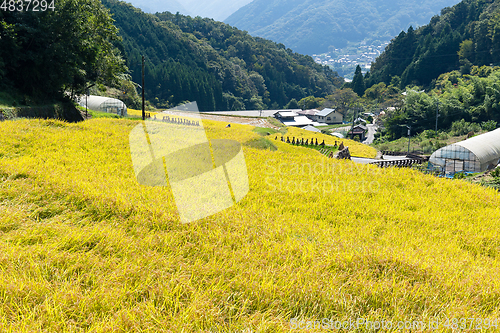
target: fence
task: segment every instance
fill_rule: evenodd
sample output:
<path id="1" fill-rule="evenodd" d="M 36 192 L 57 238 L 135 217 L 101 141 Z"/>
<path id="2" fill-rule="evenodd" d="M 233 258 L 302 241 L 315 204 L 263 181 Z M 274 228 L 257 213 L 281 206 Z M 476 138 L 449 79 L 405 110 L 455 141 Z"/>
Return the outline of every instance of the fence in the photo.
<path id="1" fill-rule="evenodd" d="M 402 152 L 386 151 L 381 151 L 382 155 L 395 156 L 405 156 L 409 154 L 406 150 L 406 152 Z M 413 150 L 410 154 L 422 154 L 425 152 L 421 151 Z"/>
<path id="2" fill-rule="evenodd" d="M 369 163 L 375 165 L 376 165 L 382 168 L 387 167 L 392 167 L 390 166 L 397 167 L 410 167 L 416 164 L 422 164 L 425 160 L 421 158 L 411 158 L 413 159 L 390 160 L 380 161 Z"/>

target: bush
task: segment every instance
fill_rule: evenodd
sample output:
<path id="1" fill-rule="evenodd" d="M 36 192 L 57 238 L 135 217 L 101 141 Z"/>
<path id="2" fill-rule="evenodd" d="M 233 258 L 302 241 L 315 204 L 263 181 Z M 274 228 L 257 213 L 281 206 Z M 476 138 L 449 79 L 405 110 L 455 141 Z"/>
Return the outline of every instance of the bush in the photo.
<path id="1" fill-rule="evenodd" d="M 490 120 L 481 123 L 481 128 L 486 131 L 491 131 L 495 130 L 497 126 L 497 122 L 492 120 Z"/>
<path id="2" fill-rule="evenodd" d="M 476 123 L 471 123 L 467 122 L 463 119 L 459 120 L 461 121 L 456 121 L 452 123 L 451 131 L 454 136 L 466 135 L 467 134 L 471 132 L 478 133 L 481 129 L 480 125 Z"/>
<path id="3" fill-rule="evenodd" d="M 389 145 L 387 144 L 383 144 L 379 146 L 380 151 L 385 151 L 389 150 Z"/>
<path id="4" fill-rule="evenodd" d="M 23 118 L 59 119 L 71 122 L 83 121 L 83 118 L 80 112 L 73 103 L 66 101 L 58 103 L 38 106 L 31 106 L 8 108 L 3 109 L 3 114 L 6 119 Z"/>
<path id="5" fill-rule="evenodd" d="M 446 132 L 440 132 L 438 136 L 438 139 L 441 140 L 446 140 L 450 137 L 449 136 Z"/>
<path id="6" fill-rule="evenodd" d="M 437 141 L 434 146 L 435 149 L 437 150 L 441 148 L 446 146 L 447 144 L 445 142 Z"/>
<path id="7" fill-rule="evenodd" d="M 492 172 L 491 170 L 491 176 L 495 178 L 499 178 L 500 176 L 500 167 L 495 168 Z"/>
<path id="8" fill-rule="evenodd" d="M 422 132 L 422 136 L 428 139 L 433 138 L 437 137 L 436 136 L 436 132 L 433 130 L 425 130 Z"/>

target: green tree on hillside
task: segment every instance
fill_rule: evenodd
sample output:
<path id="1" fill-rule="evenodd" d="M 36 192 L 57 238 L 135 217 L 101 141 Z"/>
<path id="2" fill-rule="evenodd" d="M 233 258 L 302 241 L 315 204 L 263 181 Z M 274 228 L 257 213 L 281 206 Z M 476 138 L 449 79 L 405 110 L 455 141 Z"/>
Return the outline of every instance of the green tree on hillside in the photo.
<path id="1" fill-rule="evenodd" d="M 99 82 L 109 84 L 118 83 L 119 74 L 127 70 L 119 53 L 113 46 L 113 42 L 118 40 L 117 30 L 109 14 L 108 10 L 104 8 L 99 0 L 59 0 L 54 11 L 34 12 L 0 11 L 1 26 L 0 31 L 0 40 L 2 44 L 0 48 L 0 65 L 3 61 L 4 65 L 0 70 L 9 84 L 24 94 L 40 99 L 61 98 L 66 90 L 73 94 L 81 92 L 91 83 Z"/>
<path id="2" fill-rule="evenodd" d="M 299 109 L 299 105 L 296 99 L 292 98 L 289 102 L 285 107 L 285 109 Z"/>
<path id="3" fill-rule="evenodd" d="M 351 85 L 353 91 L 359 96 L 363 96 L 366 89 L 366 84 L 365 86 L 364 78 L 361 69 L 362 68 L 358 65 L 357 65 L 353 79 Z"/>
<path id="4" fill-rule="evenodd" d="M 324 99 L 322 98 L 316 98 L 313 96 L 309 96 L 304 98 L 303 98 L 300 100 L 298 102 L 299 107 L 305 110 L 309 109 L 313 109 L 319 107 L 321 103 L 322 103 Z"/>
<path id="5" fill-rule="evenodd" d="M 359 101 L 359 97 L 352 89 L 348 88 L 343 88 L 345 89 L 340 89 L 334 92 L 333 94 L 326 96 L 325 100 L 322 105 L 323 108 L 334 108 L 345 115 L 347 113 L 348 109 L 352 107 Z"/>

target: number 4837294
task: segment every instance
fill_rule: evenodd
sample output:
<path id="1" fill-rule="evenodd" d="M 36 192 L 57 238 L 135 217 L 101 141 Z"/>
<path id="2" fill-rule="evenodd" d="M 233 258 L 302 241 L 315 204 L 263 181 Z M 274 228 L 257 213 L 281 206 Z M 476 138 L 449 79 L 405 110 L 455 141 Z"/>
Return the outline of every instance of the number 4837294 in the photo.
<path id="1" fill-rule="evenodd" d="M 0 7 L 0 10 L 13 12 L 16 11 L 32 11 L 34 12 L 51 10 L 54 11 L 55 9 L 55 0 L 3 0 L 3 1 Z"/>

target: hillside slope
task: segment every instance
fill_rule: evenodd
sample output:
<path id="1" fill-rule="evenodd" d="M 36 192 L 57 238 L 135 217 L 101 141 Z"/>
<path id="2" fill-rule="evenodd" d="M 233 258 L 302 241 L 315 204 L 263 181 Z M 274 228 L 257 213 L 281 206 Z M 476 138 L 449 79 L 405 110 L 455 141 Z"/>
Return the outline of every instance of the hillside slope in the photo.
<path id="1" fill-rule="evenodd" d="M 177 14 L 163 13 L 155 15 L 146 14 L 126 3 L 113 0 L 103 0 L 103 4 L 110 9 L 123 40 L 120 47 L 132 72 L 132 76 L 135 82 L 141 82 L 141 56 L 146 55 L 146 97 L 157 106 L 166 108 L 187 101 L 197 101 L 201 111 L 281 108 L 293 98 L 298 100 L 309 95 L 325 97 L 344 82 L 341 78 L 327 67 L 316 64 L 312 58 L 295 53 L 281 45 L 264 39 L 251 37 L 247 33 L 211 19 L 194 18 Z"/>
<path id="2" fill-rule="evenodd" d="M 227 18 L 225 22 L 244 30 L 255 36 L 259 36 L 283 43 L 298 53 L 311 54 L 328 52 L 332 48 L 344 48 L 348 42 L 357 43 L 365 40 L 370 43 L 375 40 L 388 40 L 411 25 L 415 26 L 424 24 L 444 7 L 456 4 L 457 0 L 418 1 L 416 0 L 392 1 L 375 0 L 377 1 L 361 0 L 352 1 L 340 0 L 331 1 L 323 0 L 254 0 Z"/>
<path id="3" fill-rule="evenodd" d="M 465 0 L 450 8 L 443 10 L 441 15 L 433 17 L 428 24 L 418 29 L 400 33 L 387 47 L 384 53 L 376 59 L 371 68 L 370 84 L 381 82 L 389 84 L 395 76 L 395 83 L 399 83 L 400 87 L 404 87 L 409 84 L 428 85 L 441 74 L 460 69 L 464 75 L 469 73 L 472 64 L 478 66 L 494 64 L 500 64 L 500 19 L 500 1 Z"/>
<path id="4" fill-rule="evenodd" d="M 491 329 L 500 315 L 500 261 L 500 197 L 498 192 L 464 182 L 439 179 L 410 170 L 382 169 L 329 159 L 309 149 L 276 142 L 277 152 L 244 147 L 251 192 L 236 205 L 212 216 L 187 224 L 180 223 L 170 187 L 143 187 L 135 181 L 128 143 L 130 130 L 140 123 L 128 120 L 97 119 L 77 124 L 38 120 L 0 122 L 0 324 L 3 331 L 96 332 L 124 331 L 179 332 L 237 331 L 288 332 L 298 327 L 298 320 L 315 321 L 354 321 L 353 315 L 371 321 L 392 321 L 396 328 L 399 321 L 411 320 L 438 323 L 443 330 L 447 318 L 483 318 L 480 325 Z M 209 138 L 230 138 L 243 143 L 257 137 L 250 126 L 237 125 L 227 128 L 222 123 L 204 122 Z M 359 331 L 371 331 L 363 325 Z M 416 331 L 429 331 L 419 326 Z"/>

